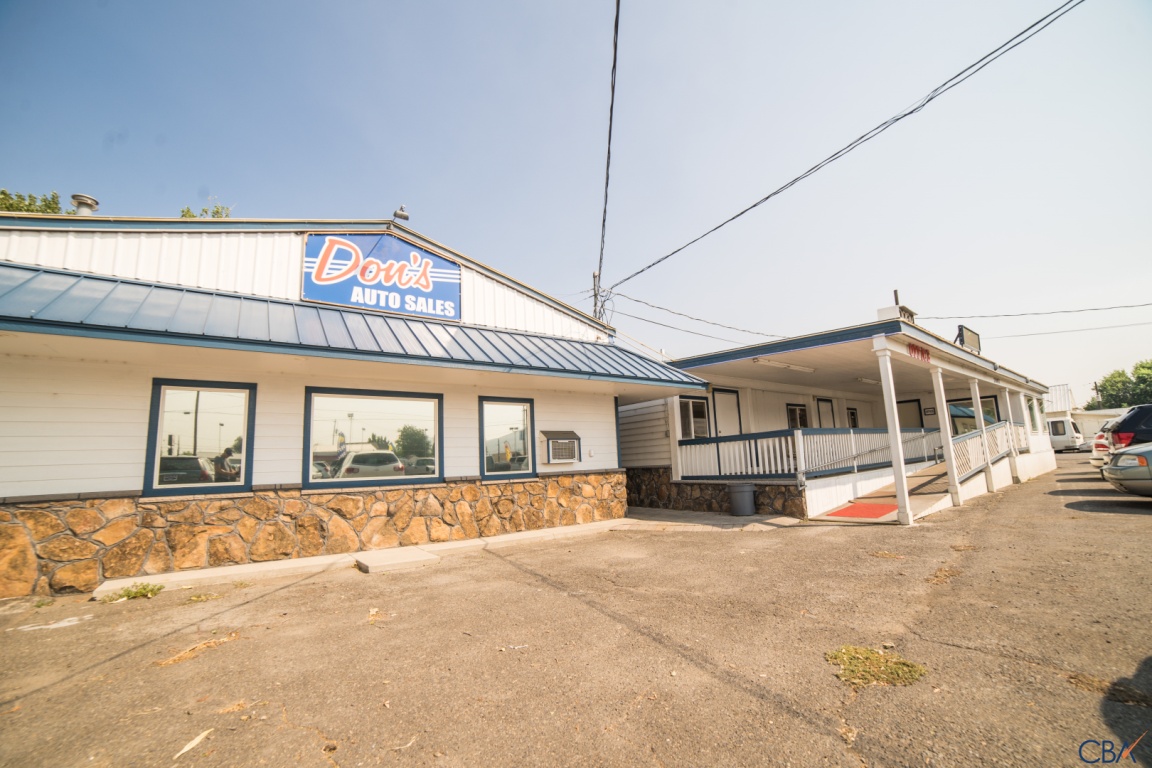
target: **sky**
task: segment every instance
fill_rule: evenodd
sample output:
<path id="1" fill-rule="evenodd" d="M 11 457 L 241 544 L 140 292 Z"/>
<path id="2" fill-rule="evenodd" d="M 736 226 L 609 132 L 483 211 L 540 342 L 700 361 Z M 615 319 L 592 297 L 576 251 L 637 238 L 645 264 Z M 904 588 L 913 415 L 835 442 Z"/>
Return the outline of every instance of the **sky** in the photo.
<path id="1" fill-rule="evenodd" d="M 0 187 L 24 193 L 90 194 L 107 216 L 175 216 L 185 206 L 230 205 L 235 217 L 386 219 L 403 203 L 416 231 L 586 311 L 600 248 L 614 9 L 612 0 L 452 2 L 157 2 L 0 0 Z M 1152 356 L 1152 308 L 960 320 L 926 318 L 1064 311 L 1152 303 L 1152 5 L 1144 0 L 1088 0 L 1045 30 L 885 133 L 706 239 L 614 289 L 608 316 L 623 346 L 677 358 L 770 339 L 742 331 L 792 336 L 867 322 L 898 293 L 926 328 L 951 340 L 961 322 L 981 333 L 985 356 L 1048 385 L 1069 384 L 1080 404 L 1089 399 L 1093 380 Z M 622 0 L 603 285 L 610 286 L 720 223 L 903 109 L 1058 6 L 1059 0 L 826 1 L 822 2 Z M 720 329 L 638 303 L 636 299 L 741 330 Z"/>

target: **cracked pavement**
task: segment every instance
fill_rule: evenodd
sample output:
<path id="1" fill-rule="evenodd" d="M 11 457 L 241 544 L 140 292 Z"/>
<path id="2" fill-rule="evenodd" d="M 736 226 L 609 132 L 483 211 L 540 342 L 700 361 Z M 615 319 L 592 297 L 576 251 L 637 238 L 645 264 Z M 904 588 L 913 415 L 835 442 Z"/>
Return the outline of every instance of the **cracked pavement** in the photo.
<path id="1" fill-rule="evenodd" d="M 155 598 L 105 605 L 74 596 L 37 609 L 30 598 L 0 603 L 5 665 L 0 670 L 0 765 L 108 766 L 635 765 L 797 765 L 864 766 L 1083 765 L 1077 751 L 1086 740 L 1131 742 L 1152 727 L 1152 570 L 1152 501 L 1123 496 L 1105 485 L 1083 455 L 1060 456 L 1058 472 L 929 517 L 914 527 L 807 524 L 766 532 L 618 532 L 454 556 L 423 570 L 365 576 L 348 567 L 313 575 L 163 592 Z M 849 689 L 823 655 L 846 644 L 879 648 L 887 642 L 903 657 L 928 666 L 928 675 L 913 686 Z M 1138 764 L 1152 765 L 1152 742 L 1133 750 Z M 176 663 L 158 664 L 205 642 L 203 649 Z M 174 760 L 173 756 L 207 730 L 200 743 Z M 928 582 L 944 567 L 951 575 Z"/>

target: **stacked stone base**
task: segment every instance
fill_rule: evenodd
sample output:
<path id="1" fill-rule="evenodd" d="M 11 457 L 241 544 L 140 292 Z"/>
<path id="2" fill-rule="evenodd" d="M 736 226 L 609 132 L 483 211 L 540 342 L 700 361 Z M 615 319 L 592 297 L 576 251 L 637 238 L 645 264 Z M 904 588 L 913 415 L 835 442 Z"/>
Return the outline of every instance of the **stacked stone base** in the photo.
<path id="1" fill-rule="evenodd" d="M 91 592 L 105 579 L 143 577 L 165 572 L 458 540 L 623 518 L 627 509 L 624 472 L 554 476 L 525 482 L 458 482 L 416 487 L 392 487 L 331 493 L 291 490 L 164 499 L 119 498 L 0 504 L 0 597 Z"/>
<path id="2" fill-rule="evenodd" d="M 728 482 L 672 482 L 670 467 L 654 467 L 649 468 L 628 468 L 627 473 L 627 499 L 629 505 L 640 507 L 712 512 L 719 514 L 731 514 Z M 766 485 L 753 482 L 756 513 L 769 515 L 778 514 L 803 519 L 807 517 L 804 491 L 793 485 Z"/>

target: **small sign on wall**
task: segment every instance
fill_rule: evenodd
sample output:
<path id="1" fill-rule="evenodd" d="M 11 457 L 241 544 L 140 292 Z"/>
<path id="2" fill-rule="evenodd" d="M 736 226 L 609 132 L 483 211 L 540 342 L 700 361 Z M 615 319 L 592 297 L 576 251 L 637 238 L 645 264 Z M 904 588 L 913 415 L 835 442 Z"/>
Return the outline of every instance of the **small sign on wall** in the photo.
<path id="1" fill-rule="evenodd" d="M 923 409 L 923 414 L 926 416 L 936 416 L 936 409 L 933 407 L 928 407 Z"/>
<path id="2" fill-rule="evenodd" d="M 371 234 L 311 234 L 306 237 L 301 298 L 307 301 L 414 316 L 451 320 L 460 320 L 461 266 L 408 242 L 391 233 Z"/>

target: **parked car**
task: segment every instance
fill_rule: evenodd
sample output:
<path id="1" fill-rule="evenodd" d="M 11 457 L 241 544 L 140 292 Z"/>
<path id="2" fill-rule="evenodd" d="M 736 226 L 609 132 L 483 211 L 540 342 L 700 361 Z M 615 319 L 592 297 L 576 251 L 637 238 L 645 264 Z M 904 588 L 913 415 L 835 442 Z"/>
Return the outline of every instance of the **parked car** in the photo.
<path id="1" fill-rule="evenodd" d="M 1109 447 L 1108 432 L 1115 419 L 1106 421 L 1102 426 L 1100 430 L 1095 436 L 1092 442 L 1092 452 L 1089 460 L 1091 465 L 1100 470 L 1108 460 L 1109 452 Z"/>
<path id="2" fill-rule="evenodd" d="M 391 451 L 376 451 L 352 452 L 346 454 L 338 469 L 333 472 L 333 477 L 357 479 L 401 476 L 405 474 L 405 464 Z"/>
<path id="3" fill-rule="evenodd" d="M 1143 496 L 1152 496 L 1152 441 L 1121 449 L 1114 452 L 1108 464 L 1103 467 L 1103 475 L 1116 489 L 1126 493 Z"/>
<path id="4" fill-rule="evenodd" d="M 511 469 L 514 471 L 531 471 L 531 462 L 529 456 L 514 456 L 511 461 Z"/>
<path id="5" fill-rule="evenodd" d="M 314 461 L 312 464 L 311 479 L 327 479 L 332 477 L 331 468 L 326 463 L 319 461 Z"/>
<path id="6" fill-rule="evenodd" d="M 1127 413 L 1113 421 L 1106 431 L 1108 437 L 1110 454 L 1114 454 L 1121 449 L 1128 447 L 1152 442 L 1152 404 L 1142 404 L 1131 408 Z"/>
<path id="7" fill-rule="evenodd" d="M 426 474 L 427 475 L 433 475 L 437 474 L 436 464 L 437 462 L 435 458 L 422 457 L 411 459 L 405 463 L 405 474 L 416 475 Z"/>
<path id="8" fill-rule="evenodd" d="M 1065 418 L 1052 419 L 1048 421 L 1050 438 L 1053 449 L 1058 452 L 1065 451 L 1079 451 L 1084 442 L 1079 426 L 1070 418 Z"/>
<path id="9" fill-rule="evenodd" d="M 158 485 L 180 485 L 206 483 L 213 483 L 215 475 L 213 464 L 207 459 L 194 456 L 161 456 L 159 463 L 159 478 Z"/>

